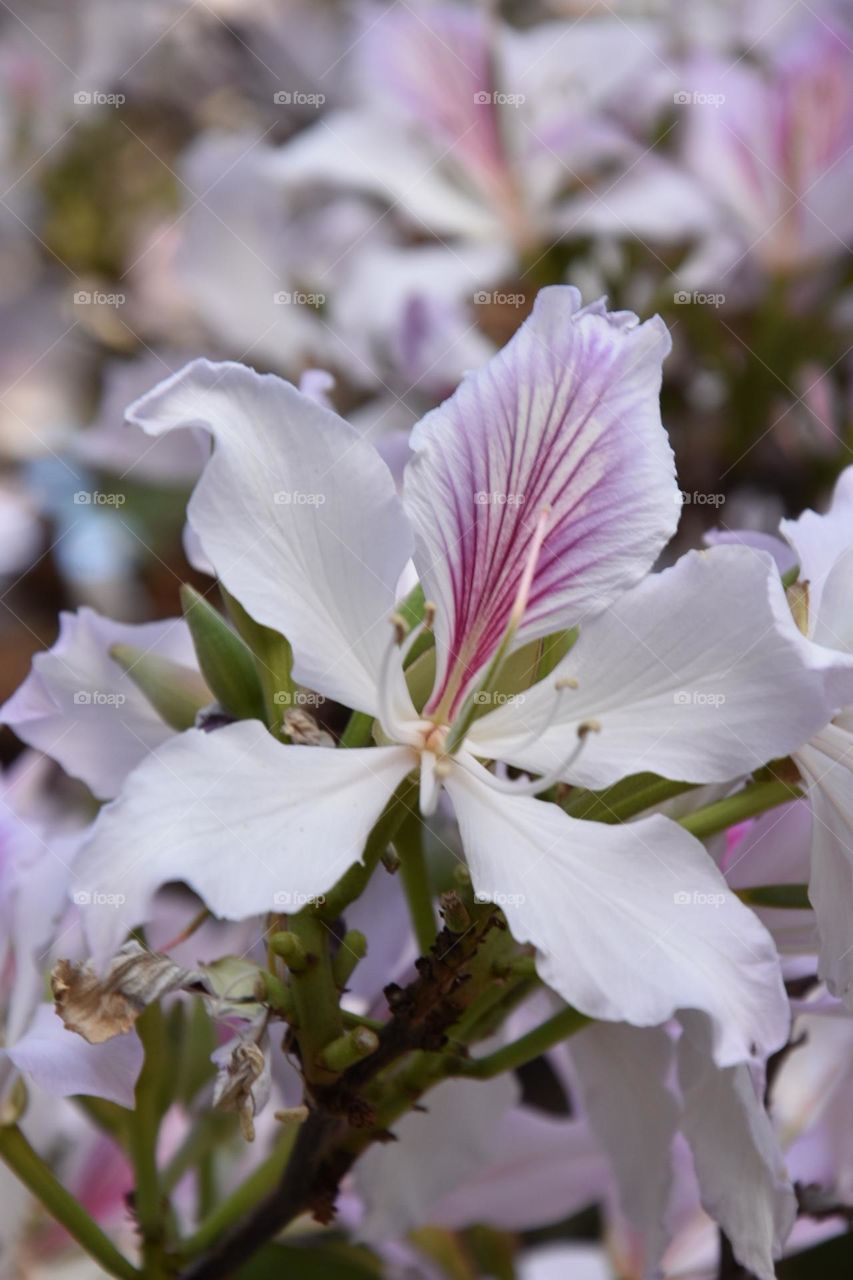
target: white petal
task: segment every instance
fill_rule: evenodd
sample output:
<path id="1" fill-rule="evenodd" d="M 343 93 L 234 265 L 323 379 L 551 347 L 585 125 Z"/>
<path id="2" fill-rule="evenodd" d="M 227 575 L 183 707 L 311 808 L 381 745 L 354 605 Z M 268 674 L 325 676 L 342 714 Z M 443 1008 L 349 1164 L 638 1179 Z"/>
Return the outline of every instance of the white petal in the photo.
<path id="1" fill-rule="evenodd" d="M 208 733 L 191 729 L 148 758 L 129 779 L 120 797 L 102 811 L 75 864 L 73 882 L 75 897 L 83 906 L 87 934 L 97 961 L 111 956 L 132 926 L 146 920 L 155 891 L 169 881 L 183 880 L 198 893 L 215 915 L 234 921 L 272 910 L 294 911 L 329 888 L 362 854 L 366 838 L 392 792 L 414 764 L 413 753 L 403 748 L 336 749 L 285 745 L 276 742 L 258 721 L 244 721 Z"/>
<path id="2" fill-rule="evenodd" d="M 727 1234 L 738 1262 L 759 1280 L 774 1280 L 773 1259 L 779 1257 L 796 1218 L 796 1200 L 773 1129 L 746 1063 L 720 1070 L 711 1058 L 708 1020 L 692 1015 L 683 1019 L 685 1028 L 678 1047 L 679 1076 L 684 1102 L 682 1128 L 690 1142 L 704 1207 Z"/>
<path id="3" fill-rule="evenodd" d="M 109 799 L 118 792 L 127 774 L 154 748 L 167 741 L 175 732 L 162 721 L 132 680 L 108 655 L 112 644 L 125 643 L 196 669 L 196 661 L 186 622 L 180 619 L 134 625 L 114 622 L 85 607 L 75 614 L 60 613 L 60 637 L 49 651 L 35 655 L 29 676 L 1 709 L 0 716 L 24 742 L 52 757 L 73 777 L 83 780 L 99 799 Z"/>
<path id="4" fill-rule="evenodd" d="M 374 712 L 377 671 L 389 637 L 388 616 L 393 607 L 396 582 L 410 554 L 410 536 L 390 472 L 374 449 L 339 417 L 276 376 L 257 374 L 245 366 L 197 360 L 135 403 L 127 417 L 153 435 L 185 426 L 206 427 L 214 437 L 215 449 L 189 504 L 188 519 L 222 582 L 256 620 L 283 633 L 294 647 L 296 679 L 359 710 Z"/>
<path id="5" fill-rule="evenodd" d="M 102 1045 L 91 1045 L 80 1036 L 67 1030 L 52 1006 L 43 1004 L 39 1008 L 30 1028 L 7 1053 L 16 1067 L 36 1085 L 51 1095 L 59 1097 L 82 1095 L 104 1098 L 126 1108 L 134 1106 L 134 1087 L 143 1063 L 143 1050 L 137 1034 L 133 1032 L 121 1035 Z"/>
<path id="6" fill-rule="evenodd" d="M 667 1244 L 665 1221 L 672 1183 L 672 1144 L 678 1127 L 679 1105 L 665 1083 L 672 1061 L 672 1040 L 662 1028 L 637 1028 L 619 1024 L 596 1024 L 568 1041 L 568 1048 L 578 1076 L 584 1109 L 609 1158 L 617 1184 L 622 1211 L 633 1227 L 641 1233 L 648 1272 L 654 1273 Z"/>
<path id="7" fill-rule="evenodd" d="M 279 150 L 269 170 L 286 188 L 307 183 L 353 188 L 386 200 L 414 222 L 416 229 L 427 229 L 441 236 L 454 235 L 493 240 L 501 227 L 485 201 L 467 193 L 440 164 L 441 151 L 388 115 L 374 110 L 332 112 Z"/>
<path id="8" fill-rule="evenodd" d="M 782 520 L 779 529 L 795 551 L 800 567 L 800 578 L 809 582 L 810 620 L 813 624 L 822 614 L 822 593 L 827 580 L 839 557 L 853 546 L 853 465 L 844 471 L 837 482 L 829 511 L 824 516 L 808 509 L 795 520 Z M 825 619 L 842 623 L 844 618 Z"/>
<path id="9" fill-rule="evenodd" d="M 778 884 L 807 884 L 809 880 L 813 822 L 809 801 L 801 799 L 767 812 L 749 824 L 747 830 L 725 857 L 722 866 L 728 882 L 735 889 Z M 815 913 L 808 909 L 774 908 L 756 908 L 756 913 L 771 933 L 778 948 L 783 954 L 815 954 L 818 944 Z"/>
<path id="10" fill-rule="evenodd" d="M 849 714 L 838 723 L 829 725 L 795 756 L 806 781 L 813 820 L 809 895 L 816 912 L 821 945 L 819 974 L 831 991 L 853 1009 L 853 715 Z"/>
<path id="11" fill-rule="evenodd" d="M 594 718 L 601 730 L 590 735 L 566 779 L 590 787 L 606 786 L 629 774 L 649 770 L 671 778 L 695 782 L 723 782 L 794 749 L 831 718 L 834 708 L 825 676 L 833 657 L 804 640 L 795 627 L 771 557 L 742 547 L 719 547 L 685 555 L 672 568 L 651 576 L 582 629 L 578 642 L 548 680 L 476 722 L 468 738 L 478 754 L 548 774 L 567 757 L 581 722 Z M 556 698 L 555 683 L 561 677 L 575 677 L 579 688 L 563 692 L 560 711 L 551 727 L 529 742 L 538 724 L 543 726 Z"/>
<path id="12" fill-rule="evenodd" d="M 704 1009 L 714 1022 L 716 1058 L 723 1066 L 778 1047 L 787 1034 L 788 1010 L 773 942 L 755 917 L 732 893 L 702 846 L 674 823 L 659 815 L 619 827 L 570 819 L 556 804 L 498 793 L 488 786 L 485 771 L 472 759 L 460 759 L 445 783 L 454 804 L 476 892 L 501 906 L 515 938 L 536 944 L 540 976 L 567 1001 L 589 1016 L 643 1026 L 663 1024 L 680 1009 Z"/>
<path id="13" fill-rule="evenodd" d="M 392 1127 L 397 1141 L 372 1147 L 356 1166 L 355 1183 L 366 1204 L 366 1216 L 359 1233 L 363 1240 L 376 1243 L 402 1238 L 411 1229 L 431 1221 L 436 1202 L 492 1161 L 503 1113 L 515 1102 L 518 1088 L 513 1076 L 507 1073 L 487 1082 L 452 1080 L 439 1085 L 424 1098 L 425 1112 L 411 1112 Z"/>

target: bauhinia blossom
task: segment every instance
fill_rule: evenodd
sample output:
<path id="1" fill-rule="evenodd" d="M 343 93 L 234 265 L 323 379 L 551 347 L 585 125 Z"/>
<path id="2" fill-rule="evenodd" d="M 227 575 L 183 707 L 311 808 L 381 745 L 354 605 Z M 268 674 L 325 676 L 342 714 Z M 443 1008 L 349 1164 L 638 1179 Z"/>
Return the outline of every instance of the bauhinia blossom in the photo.
<path id="1" fill-rule="evenodd" d="M 283 744 L 256 720 L 176 734 L 153 748 L 100 816 L 75 868 L 75 887 L 119 904 L 87 912 L 95 958 L 107 960 L 130 927 L 148 918 L 156 889 L 168 881 L 185 880 L 217 916 L 239 919 L 322 894 L 362 855 L 368 834 L 402 780 L 418 770 L 422 812 L 429 814 L 443 789 L 453 803 L 477 894 L 502 906 L 515 938 L 536 944 L 540 974 L 561 996 L 591 1016 L 649 1026 L 691 1008 L 709 1015 L 714 1056 L 722 1067 L 769 1050 L 785 1039 L 788 1015 L 772 941 L 752 913 L 739 903 L 698 841 L 660 813 L 618 827 L 583 821 L 536 797 L 556 780 L 597 787 L 645 769 L 696 782 L 727 782 L 799 744 L 833 713 L 822 653 L 792 629 L 773 561 L 738 547 L 691 554 L 666 572 L 642 580 L 675 528 L 680 503 L 658 405 L 661 364 L 670 344 L 663 322 L 581 304 L 575 289 L 555 288 L 541 292 L 532 316 L 503 351 L 416 426 L 402 501 L 379 454 L 333 413 L 282 381 L 232 364 L 195 362 L 131 406 L 129 418 L 152 435 L 187 426 L 208 428 L 215 448 L 188 506 L 189 525 L 223 585 L 257 621 L 286 635 L 294 650 L 294 677 L 306 687 L 377 719 L 379 745 L 349 749 Z M 517 699 L 501 700 L 506 656 L 530 654 L 532 642 L 579 625 L 581 637 L 555 671 L 535 683 L 536 657 Z M 428 604 L 424 628 L 407 636 L 394 612 L 398 583 L 411 555 Z M 414 700 L 403 669 L 412 647 L 432 625 L 435 672 L 426 701 Z M 507 762 L 531 777 L 512 780 L 495 761 Z"/>

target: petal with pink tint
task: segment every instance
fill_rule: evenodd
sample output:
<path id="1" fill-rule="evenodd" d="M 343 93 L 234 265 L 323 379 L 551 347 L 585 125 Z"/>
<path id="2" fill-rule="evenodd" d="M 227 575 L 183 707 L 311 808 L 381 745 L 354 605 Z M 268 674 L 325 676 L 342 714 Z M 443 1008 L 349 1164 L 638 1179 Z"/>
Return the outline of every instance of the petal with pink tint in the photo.
<path id="1" fill-rule="evenodd" d="M 646 572 L 676 528 L 679 510 L 671 450 L 660 419 L 659 400 L 662 361 L 671 344 L 664 324 L 658 317 L 641 325 L 631 312 L 607 313 L 603 301 L 582 309 L 577 289 L 554 286 L 539 292 L 533 313 L 507 346 L 482 369 L 466 378 L 452 397 L 417 424 L 410 441 L 415 454 L 407 469 L 403 496 L 415 528 L 417 565 L 427 598 L 435 601 L 438 674 L 432 708 L 444 700 L 456 706 L 473 676 L 489 661 L 507 627 L 543 512 L 548 512 L 544 541 L 536 563 L 518 642 L 571 626 L 602 610 Z"/>
<path id="2" fill-rule="evenodd" d="M 143 1048 L 135 1032 L 126 1033 L 100 1045 L 91 1045 L 80 1036 L 68 1031 L 51 1006 L 45 1004 L 40 1006 L 28 1031 L 6 1053 L 15 1066 L 37 1086 L 53 1096 L 63 1097 L 82 1095 L 103 1098 L 124 1107 L 134 1106 L 134 1089 L 143 1061 Z"/>
<path id="3" fill-rule="evenodd" d="M 115 622 L 84 606 L 76 614 L 60 613 L 60 635 L 51 649 L 35 655 L 29 675 L 0 711 L 2 722 L 8 724 L 23 741 L 56 760 L 71 776 L 83 780 L 98 799 L 109 799 L 117 793 L 127 775 L 149 751 L 168 740 L 175 733 L 157 714 L 140 690 L 108 653 L 113 644 L 124 643 L 195 669 L 196 663 L 191 637 L 183 619 L 137 624 Z"/>

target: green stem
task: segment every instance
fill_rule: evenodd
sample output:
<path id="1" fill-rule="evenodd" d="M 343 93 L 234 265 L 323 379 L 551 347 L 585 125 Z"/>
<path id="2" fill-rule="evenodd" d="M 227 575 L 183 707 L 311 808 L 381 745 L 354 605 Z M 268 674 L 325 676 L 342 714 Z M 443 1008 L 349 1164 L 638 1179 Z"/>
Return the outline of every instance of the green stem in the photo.
<path id="1" fill-rule="evenodd" d="M 16 1176 L 89 1255 L 111 1276 L 124 1280 L 139 1280 L 141 1275 L 117 1249 L 77 1201 L 62 1185 L 30 1145 L 18 1126 L 0 1127 L 0 1157 Z"/>
<path id="2" fill-rule="evenodd" d="M 417 813 L 412 813 L 404 819 L 394 840 L 394 846 L 400 858 L 400 872 L 416 938 L 421 954 L 427 954 L 436 938 L 436 924 L 423 839 L 423 825 Z"/>
<path id="3" fill-rule="evenodd" d="M 625 779 L 599 792 L 584 791 L 576 792 L 569 796 L 563 807 L 570 816 L 611 824 L 620 823 L 654 806 L 676 797 L 694 788 L 697 784 L 676 781 L 658 777 L 639 777 L 628 786 Z"/>
<path id="4" fill-rule="evenodd" d="M 806 910 L 811 908 L 807 884 L 776 884 L 737 889 L 737 896 L 746 904 L 756 907 L 770 907 L 780 909 L 799 909 Z"/>
<path id="5" fill-rule="evenodd" d="M 453 1074 L 479 1079 L 490 1079 L 504 1072 L 514 1070 L 526 1064 L 589 1024 L 592 1020 L 572 1007 L 566 1007 L 536 1028 L 517 1040 L 482 1058 L 467 1060 L 453 1069 Z"/>
<path id="6" fill-rule="evenodd" d="M 333 975 L 329 945 L 330 929 L 325 922 L 309 911 L 304 911 L 290 918 L 290 930 L 302 943 L 307 959 L 306 967 L 299 971 L 291 971 L 290 984 L 293 1000 L 304 1075 L 307 1081 L 322 1082 L 328 1080 L 329 1074 L 320 1061 L 320 1053 L 329 1043 L 338 1039 L 343 1031 L 343 1023 L 339 1006 L 339 992 Z"/>
<path id="7" fill-rule="evenodd" d="M 370 746 L 373 741 L 373 732 L 374 718 L 366 713 L 355 711 L 350 715 L 340 739 L 340 746 L 346 748 L 363 747 Z"/>
<path id="8" fill-rule="evenodd" d="M 284 1129 L 271 1154 L 227 1197 L 215 1208 L 194 1233 L 181 1244 L 181 1253 L 185 1256 L 193 1256 L 205 1251 L 231 1226 L 251 1210 L 259 1200 L 273 1191 L 279 1182 L 287 1162 L 298 1131 L 298 1126 L 294 1125 Z"/>
<path id="9" fill-rule="evenodd" d="M 321 919 L 332 922 L 341 917 L 347 906 L 362 894 L 378 862 L 394 837 L 407 814 L 412 812 L 418 789 L 417 779 L 406 778 L 400 785 L 368 838 L 361 862 L 355 863 L 325 895 L 323 901 L 316 909 L 316 913 Z"/>
<path id="10" fill-rule="evenodd" d="M 727 829 L 736 824 L 801 796 L 801 790 L 775 778 L 770 780 L 750 783 L 741 791 L 696 811 L 680 819 L 680 825 L 700 840 L 704 840 Z"/>
<path id="11" fill-rule="evenodd" d="M 166 1233 L 164 1207 L 156 1159 L 156 1145 L 163 1110 L 162 1091 L 168 1055 L 162 1009 L 153 1003 L 138 1020 L 137 1028 L 145 1050 L 144 1063 L 136 1086 L 134 1111 L 129 1126 L 130 1152 L 135 1174 L 134 1213 L 139 1227 L 145 1276 L 150 1280 L 159 1280 L 168 1275 L 165 1262 Z"/>

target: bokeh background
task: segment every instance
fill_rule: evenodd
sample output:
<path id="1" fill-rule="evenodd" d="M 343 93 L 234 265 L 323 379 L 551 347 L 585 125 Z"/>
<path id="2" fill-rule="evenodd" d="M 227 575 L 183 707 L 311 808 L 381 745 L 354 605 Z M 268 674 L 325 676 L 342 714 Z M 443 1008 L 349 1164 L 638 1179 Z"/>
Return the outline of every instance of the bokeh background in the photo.
<path id="1" fill-rule="evenodd" d="M 853 6 L 819 0 L 532 0 L 504 5 L 400 0 L 358 4 L 322 0 L 1 0 L 0 31 L 0 696 L 5 700 L 27 672 L 32 653 L 54 642 L 61 610 L 87 604 L 114 617 L 135 621 L 177 614 L 180 583 L 206 584 L 184 547 L 184 506 L 204 453 L 190 432 L 156 444 L 122 423 L 127 403 L 198 355 L 244 362 L 296 381 L 311 377 L 400 472 L 411 425 L 514 333 L 545 284 L 573 283 L 588 303 L 607 293 L 613 306 L 664 317 L 674 340 L 663 386 L 664 416 L 677 458 L 684 507 L 676 550 L 700 544 L 708 528 L 773 530 L 781 516 L 824 501 L 838 472 L 851 462 L 851 231 L 853 220 Z M 849 1275 L 850 1251 L 838 1240 L 782 1265 L 780 1276 Z M 18 746 L 4 730 L 4 758 Z"/>

